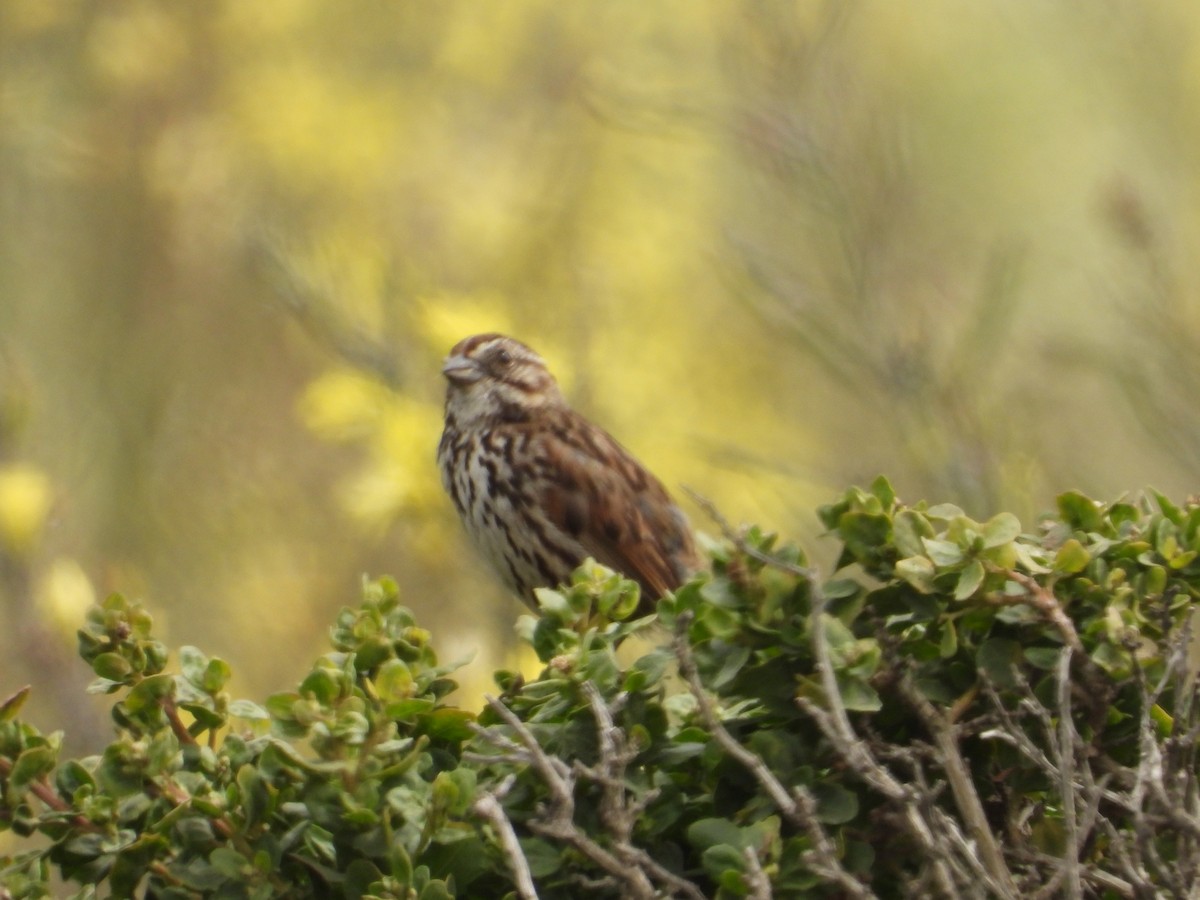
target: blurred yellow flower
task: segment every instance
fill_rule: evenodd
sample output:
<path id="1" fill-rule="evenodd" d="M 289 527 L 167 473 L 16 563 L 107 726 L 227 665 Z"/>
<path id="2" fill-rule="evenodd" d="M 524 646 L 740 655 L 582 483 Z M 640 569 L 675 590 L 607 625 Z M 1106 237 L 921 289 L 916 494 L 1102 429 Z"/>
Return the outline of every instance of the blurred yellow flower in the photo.
<path id="1" fill-rule="evenodd" d="M 388 389 L 372 378 L 350 368 L 336 368 L 323 373 L 308 385 L 298 403 L 298 410 L 302 423 L 313 432 L 327 439 L 342 441 L 360 439 L 373 433 L 377 428 L 381 416 L 387 409 L 392 397 Z"/>
<path id="2" fill-rule="evenodd" d="M 30 465 L 18 463 L 0 467 L 0 542 L 12 552 L 21 554 L 29 551 L 38 537 L 45 522 L 53 500 L 50 480 L 41 470 Z"/>
<path id="3" fill-rule="evenodd" d="M 422 330 L 432 346 L 445 353 L 462 338 L 473 334 L 489 332 L 511 333 L 511 319 L 508 311 L 511 305 L 505 297 L 498 293 L 488 292 L 458 295 L 446 294 L 421 298 L 421 322 Z"/>
<path id="4" fill-rule="evenodd" d="M 62 557 L 54 559 L 40 581 L 36 595 L 36 603 L 58 627 L 67 633 L 72 634 L 83 620 L 87 611 L 96 601 L 95 590 L 89 578 L 77 561 L 71 558 Z"/>

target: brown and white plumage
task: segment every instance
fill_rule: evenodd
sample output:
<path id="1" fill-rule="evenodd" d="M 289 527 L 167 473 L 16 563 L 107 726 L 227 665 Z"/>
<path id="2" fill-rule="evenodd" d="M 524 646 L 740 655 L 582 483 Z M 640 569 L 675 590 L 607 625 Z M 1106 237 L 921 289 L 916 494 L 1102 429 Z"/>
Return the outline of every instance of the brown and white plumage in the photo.
<path id="1" fill-rule="evenodd" d="M 542 359 L 525 344 L 498 334 L 482 334 L 460 340 L 444 363 L 443 372 L 448 381 L 444 429 L 437 454 L 443 482 L 471 538 L 505 583 L 532 607 L 535 588 L 565 583 L 574 569 L 589 556 L 639 582 L 643 592 L 642 612 L 649 611 L 651 602 L 680 585 L 698 564 L 689 524 L 662 484 L 610 435 L 570 408 Z"/>

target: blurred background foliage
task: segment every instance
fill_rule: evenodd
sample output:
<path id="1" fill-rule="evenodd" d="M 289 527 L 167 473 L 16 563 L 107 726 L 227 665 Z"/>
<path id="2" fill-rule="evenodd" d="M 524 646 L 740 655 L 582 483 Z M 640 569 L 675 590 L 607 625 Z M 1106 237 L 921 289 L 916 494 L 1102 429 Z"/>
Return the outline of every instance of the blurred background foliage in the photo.
<path id="1" fill-rule="evenodd" d="M 0 601 L 0 694 L 32 681 L 31 719 L 93 747 L 109 729 L 80 690 L 89 674 L 74 658 L 74 632 L 89 601 L 115 589 L 147 600 L 172 645 L 189 642 L 232 661 L 246 696 L 290 688 L 325 644 L 324 631 L 363 573 L 392 573 L 446 659 L 480 648 L 466 685 L 476 696 L 506 656 L 518 607 L 469 555 L 432 461 L 441 419 L 440 359 L 458 338 L 480 330 L 508 330 L 543 351 L 576 405 L 612 431 L 677 490 L 685 483 L 715 501 L 728 517 L 795 534 L 819 551 L 814 506 L 885 471 L 904 497 L 956 501 L 979 519 L 1006 508 L 1028 520 L 1064 488 L 1109 497 L 1150 483 L 1175 496 L 1195 491 L 1200 455 L 1200 220 L 1200 8 L 1189 0 L 1017 5 L 1007 0 L 711 3 L 629 0 L 487 3 L 342 0 L 6 0 L 0 7 Z"/>

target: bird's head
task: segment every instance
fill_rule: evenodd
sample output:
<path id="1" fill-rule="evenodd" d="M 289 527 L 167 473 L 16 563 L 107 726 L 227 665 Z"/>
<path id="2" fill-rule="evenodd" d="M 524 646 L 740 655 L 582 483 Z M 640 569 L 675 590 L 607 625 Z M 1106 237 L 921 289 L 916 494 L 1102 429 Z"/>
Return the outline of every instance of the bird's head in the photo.
<path id="1" fill-rule="evenodd" d="M 564 400 L 556 382 L 539 355 L 523 343 L 499 334 L 489 333 L 467 337 L 456 344 L 444 362 L 442 372 L 448 382 L 446 406 L 461 426 L 487 420 L 524 421 L 542 409 L 564 405 Z"/>

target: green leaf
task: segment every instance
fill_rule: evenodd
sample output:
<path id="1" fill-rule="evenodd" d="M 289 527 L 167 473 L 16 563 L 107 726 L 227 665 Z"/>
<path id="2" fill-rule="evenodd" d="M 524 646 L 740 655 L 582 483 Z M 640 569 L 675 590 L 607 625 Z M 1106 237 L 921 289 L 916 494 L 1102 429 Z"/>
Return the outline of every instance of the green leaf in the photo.
<path id="1" fill-rule="evenodd" d="M 1168 564 L 1171 569 L 1177 571 L 1185 568 L 1195 560 L 1198 554 L 1195 550 L 1184 551 L 1177 553 L 1171 557 Z"/>
<path id="2" fill-rule="evenodd" d="M 294 713 L 295 705 L 302 699 L 297 692 L 281 692 L 268 696 L 266 703 L 266 709 L 271 716 L 285 721 L 294 719 Z"/>
<path id="3" fill-rule="evenodd" d="M 1096 532 L 1101 529 L 1103 520 L 1100 510 L 1095 502 L 1081 493 L 1074 491 L 1058 495 L 1057 504 L 1060 515 L 1073 530 L 1088 532 Z"/>
<path id="4" fill-rule="evenodd" d="M 894 544 L 901 557 L 912 557 L 923 556 L 925 552 L 922 542 L 922 538 L 933 538 L 936 532 L 926 517 L 917 511 L 906 509 L 897 513 L 893 520 Z"/>
<path id="5" fill-rule="evenodd" d="M 740 607 L 742 602 L 740 597 L 727 577 L 714 577 L 699 588 L 700 597 L 709 604 L 730 609 L 736 609 Z"/>
<path id="6" fill-rule="evenodd" d="M 562 867 L 564 862 L 562 851 L 556 846 L 540 838 L 522 838 L 519 842 L 532 875 L 536 878 L 543 878 L 552 875 Z"/>
<path id="7" fill-rule="evenodd" d="M 417 900 L 454 900 L 455 895 L 451 893 L 444 880 L 435 880 L 429 882 L 419 893 Z"/>
<path id="8" fill-rule="evenodd" d="M 208 657 L 197 647 L 186 645 L 181 647 L 179 651 L 180 667 L 182 673 L 186 679 L 198 687 L 202 686 L 205 670 L 208 664 Z"/>
<path id="9" fill-rule="evenodd" d="M 1056 668 L 1061 657 L 1062 649 L 1050 647 L 1029 647 L 1024 649 L 1024 655 L 1031 665 L 1042 670 L 1052 670 Z"/>
<path id="10" fill-rule="evenodd" d="M 1015 686 L 1014 669 L 1020 662 L 1023 657 L 1022 648 L 1016 641 L 1004 638 L 989 638 L 982 643 L 977 654 L 977 664 L 996 685 L 1005 688 Z"/>
<path id="11" fill-rule="evenodd" d="M 963 549 L 957 544 L 949 541 L 927 538 L 922 538 L 922 543 L 928 556 L 936 566 L 943 567 L 958 565 L 963 559 Z"/>
<path id="12" fill-rule="evenodd" d="M 813 786 L 812 792 L 817 802 L 817 819 L 825 824 L 838 825 L 853 821 L 859 812 L 858 795 L 835 782 L 824 781 Z"/>
<path id="13" fill-rule="evenodd" d="M 734 846 L 727 844 L 717 844 L 703 851 L 701 859 L 705 871 L 715 880 L 719 882 L 723 890 L 739 895 L 744 896 L 746 891 L 741 874 L 745 870 L 746 860 L 741 851 Z"/>
<path id="14" fill-rule="evenodd" d="M 942 625 L 942 633 L 939 642 L 939 656 L 943 659 L 948 659 L 954 656 L 958 650 L 958 641 L 957 630 L 952 620 L 947 620 Z"/>
<path id="15" fill-rule="evenodd" d="M 846 548 L 856 559 L 869 562 L 875 560 L 888 542 L 891 530 L 891 520 L 889 516 L 862 512 L 848 512 L 839 519 L 837 531 Z"/>
<path id="16" fill-rule="evenodd" d="M 204 669 L 200 685 L 207 693 L 214 694 L 223 689 L 231 675 L 231 668 L 227 662 L 219 658 L 212 658 Z"/>
<path id="17" fill-rule="evenodd" d="M 838 672 L 836 678 L 840 695 L 843 704 L 847 710 L 857 712 L 876 712 L 882 709 L 882 701 L 877 691 L 868 681 L 860 677 L 848 675 Z"/>
<path id="18" fill-rule="evenodd" d="M 124 701 L 127 711 L 132 714 L 138 713 L 149 707 L 158 705 L 163 699 L 173 694 L 175 689 L 175 683 L 174 676 L 167 674 L 158 674 L 144 679 L 132 688 Z"/>
<path id="19" fill-rule="evenodd" d="M 942 503 L 931 507 L 925 511 L 926 516 L 932 519 L 937 519 L 949 522 L 953 520 L 964 516 L 964 511 L 956 505 L 949 503 Z"/>
<path id="20" fill-rule="evenodd" d="M 341 685 L 338 675 L 323 666 L 318 666 L 311 671 L 302 682 L 300 686 L 300 694 L 305 695 L 310 695 L 323 706 L 330 706 L 341 696 Z"/>
<path id="21" fill-rule="evenodd" d="M 1043 562 L 1040 550 L 1036 550 L 1037 554 L 1035 557 L 1035 549 L 1022 542 L 1014 542 L 1012 546 L 1015 552 L 1016 560 L 1026 571 L 1032 574 L 1047 574 L 1051 571 Z"/>
<path id="22" fill-rule="evenodd" d="M 960 572 L 954 594 L 954 598 L 959 601 L 965 600 L 975 594 L 983 582 L 985 575 L 984 565 L 978 560 L 973 560 Z"/>
<path id="23" fill-rule="evenodd" d="M 984 542 L 984 548 L 989 549 L 1001 546 L 1015 540 L 1021 534 L 1021 524 L 1015 515 L 1007 512 L 1001 512 L 990 519 L 983 527 L 982 534 Z"/>
<path id="24" fill-rule="evenodd" d="M 57 752 L 55 748 L 43 745 L 29 748 L 21 752 L 13 765 L 8 779 L 9 799 L 10 804 L 15 805 L 21 802 L 20 798 L 34 781 L 38 780 L 53 770 L 57 761 Z"/>
<path id="25" fill-rule="evenodd" d="M 133 667 L 125 656 L 116 652 L 107 652 L 97 655 L 92 661 L 93 671 L 100 677 L 113 682 L 123 683 L 133 672 Z"/>
<path id="26" fill-rule="evenodd" d="M 236 780 L 241 797 L 243 814 L 247 826 L 253 825 L 262 820 L 268 809 L 270 800 L 269 789 L 260 771 L 248 762 L 239 768 L 236 775 Z"/>
<path id="27" fill-rule="evenodd" d="M 1072 574 L 1080 572 L 1087 566 L 1091 559 L 1090 553 L 1078 540 L 1071 538 L 1064 542 L 1055 555 L 1053 570 L 1066 574 Z"/>
<path id="28" fill-rule="evenodd" d="M 398 722 L 413 722 L 419 717 L 427 714 L 436 708 L 436 701 L 430 698 L 420 697 L 394 701 L 386 704 L 384 708 L 388 718 Z"/>
<path id="29" fill-rule="evenodd" d="M 863 592 L 863 587 L 858 582 L 851 578 L 840 578 L 827 581 L 821 586 L 827 600 L 832 601 L 858 597 Z"/>
<path id="30" fill-rule="evenodd" d="M 1151 489 L 1150 492 L 1165 517 L 1177 526 L 1183 524 L 1184 520 L 1183 514 L 1179 507 L 1177 506 L 1164 495 L 1156 490 Z"/>
<path id="31" fill-rule="evenodd" d="M 243 699 L 235 699 L 228 704 L 228 715 L 239 718 L 251 720 L 270 720 L 270 713 L 261 706 L 251 701 Z"/>
<path id="32" fill-rule="evenodd" d="M 664 676 L 669 665 L 674 662 L 674 655 L 665 649 L 660 648 L 637 659 L 626 675 L 623 690 L 634 693 L 646 690 L 658 684 Z"/>
<path id="33" fill-rule="evenodd" d="M 389 659 L 380 666 L 373 680 L 377 694 L 385 703 L 412 697 L 417 691 L 416 683 L 409 664 L 399 659 Z"/>
<path id="34" fill-rule="evenodd" d="M 58 790 L 66 797 L 73 798 L 77 792 L 83 789 L 89 792 L 94 791 L 96 784 L 95 779 L 90 770 L 76 760 L 68 760 L 60 766 L 55 774 L 55 780 Z"/>
<path id="35" fill-rule="evenodd" d="M 539 608 L 543 617 L 550 617 L 568 624 L 576 622 L 580 617 L 579 613 L 574 609 L 566 594 L 560 591 L 547 588 L 537 588 L 534 593 Z"/>
<path id="36" fill-rule="evenodd" d="M 7 722 L 13 720 L 19 712 L 31 692 L 31 688 L 28 684 L 17 690 L 7 698 L 0 703 L 0 722 Z"/>
<path id="37" fill-rule="evenodd" d="M 703 818 L 692 823 L 687 829 L 686 835 L 690 844 L 697 849 L 704 850 L 714 846 L 724 844 L 739 848 L 745 846 L 744 840 L 743 829 L 727 819 L 721 818 Z"/>
<path id="38" fill-rule="evenodd" d="M 230 848 L 222 846 L 214 849 L 210 855 L 209 860 L 214 869 L 226 877 L 232 879 L 240 879 L 250 867 L 249 861 L 238 852 Z"/>
<path id="39" fill-rule="evenodd" d="M 1143 588 L 1145 594 L 1151 597 L 1156 597 L 1161 595 L 1166 588 L 1167 580 L 1167 572 L 1162 566 L 1156 565 L 1152 565 L 1145 570 Z"/>
<path id="40" fill-rule="evenodd" d="M 826 613 L 821 616 L 821 623 L 824 631 L 824 635 L 831 648 L 835 653 L 839 650 L 854 644 L 857 639 L 852 631 L 840 620 Z"/>
<path id="41" fill-rule="evenodd" d="M 360 900 L 371 893 L 371 886 L 382 879 L 383 874 L 374 863 L 366 859 L 359 858 L 353 860 L 347 865 L 343 885 L 343 890 L 348 900 Z"/>
<path id="42" fill-rule="evenodd" d="M 456 742 L 466 740 L 474 734 L 470 724 L 475 721 L 475 716 L 468 711 L 454 708 L 444 707 L 436 710 L 428 716 L 425 725 L 425 730 L 430 736 L 440 740 Z"/>
<path id="43" fill-rule="evenodd" d="M 926 557 L 922 555 L 909 557 L 898 561 L 895 566 L 895 574 L 920 592 L 925 594 L 932 593 L 934 588 L 933 583 L 936 572 L 933 562 Z"/>
<path id="44" fill-rule="evenodd" d="M 1155 723 L 1158 736 L 1160 740 L 1170 737 L 1174 730 L 1174 719 L 1170 713 L 1160 705 L 1156 703 L 1151 705 L 1149 712 L 1150 719 Z"/>
<path id="45" fill-rule="evenodd" d="M 637 608 L 640 597 L 640 588 L 637 583 L 626 579 L 621 578 L 606 586 L 597 603 L 598 611 L 610 621 L 622 621 L 628 618 Z"/>
<path id="46" fill-rule="evenodd" d="M 210 700 L 209 704 L 199 703 L 179 703 L 179 707 L 192 714 L 197 723 L 192 728 L 192 732 L 197 734 L 196 725 L 204 729 L 215 729 L 224 726 L 227 718 L 222 714 L 213 709 Z"/>
<path id="47" fill-rule="evenodd" d="M 877 497 L 885 510 L 891 510 L 895 504 L 896 500 L 896 494 L 889 480 L 884 475 L 879 475 L 872 483 L 870 489 L 872 494 Z"/>
<path id="48" fill-rule="evenodd" d="M 746 645 L 727 645 L 721 654 L 721 668 L 712 676 L 711 683 L 712 688 L 719 690 L 731 682 L 741 671 L 750 659 L 751 649 Z"/>

